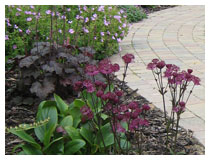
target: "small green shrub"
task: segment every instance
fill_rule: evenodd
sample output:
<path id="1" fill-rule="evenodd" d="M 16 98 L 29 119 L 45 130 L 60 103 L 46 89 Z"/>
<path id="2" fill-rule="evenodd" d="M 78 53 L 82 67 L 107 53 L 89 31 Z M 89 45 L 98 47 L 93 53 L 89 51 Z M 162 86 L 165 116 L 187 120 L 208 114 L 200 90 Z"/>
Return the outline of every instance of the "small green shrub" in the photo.
<path id="1" fill-rule="evenodd" d="M 147 18 L 147 15 L 138 7 L 131 5 L 126 5 L 122 6 L 119 6 L 119 8 L 123 9 L 123 11 L 124 9 L 127 15 L 127 19 L 129 22 L 130 23 L 137 22 L 145 18 Z"/>

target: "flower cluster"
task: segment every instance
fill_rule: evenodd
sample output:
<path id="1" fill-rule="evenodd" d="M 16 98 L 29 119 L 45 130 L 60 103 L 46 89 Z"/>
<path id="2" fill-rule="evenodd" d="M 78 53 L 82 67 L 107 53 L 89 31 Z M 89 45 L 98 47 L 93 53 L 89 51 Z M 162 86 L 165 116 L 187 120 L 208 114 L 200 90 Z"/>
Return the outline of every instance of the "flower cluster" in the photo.
<path id="1" fill-rule="evenodd" d="M 140 107 L 140 106 L 137 102 L 133 101 L 128 104 L 129 105 L 122 104 L 118 107 L 114 106 L 115 105 L 111 103 L 107 103 L 106 107 L 106 111 L 110 113 L 108 114 L 112 114 L 114 113 L 116 117 L 115 123 L 115 127 L 117 132 L 125 132 L 125 129 L 120 125 L 122 121 L 123 122 L 128 122 L 128 129 L 131 131 L 137 130 L 141 127 L 150 125 L 147 119 L 145 119 L 145 113 L 150 110 L 150 106 L 146 104 L 145 104 Z"/>
<path id="2" fill-rule="evenodd" d="M 84 106 L 80 108 L 80 111 L 82 115 L 82 119 L 81 117 L 82 122 L 87 122 L 85 121 L 89 120 L 93 119 L 93 114 L 92 110 L 88 107 L 86 106 Z"/>
<path id="3" fill-rule="evenodd" d="M 133 54 L 126 53 L 128 54 L 125 54 L 122 58 L 126 64 L 131 63 L 134 59 L 135 58 Z"/>
<path id="4" fill-rule="evenodd" d="M 180 68 L 177 66 L 173 64 L 167 64 L 163 61 L 161 61 L 158 59 L 153 59 L 152 62 L 147 65 L 147 69 L 151 70 L 156 73 L 157 73 L 165 67 L 166 67 L 166 69 L 164 73 L 164 77 L 168 78 L 168 83 L 171 84 L 183 84 L 187 82 L 187 83 L 192 81 L 194 84 L 195 85 L 200 85 L 200 79 L 196 76 L 192 75 L 193 70 L 191 69 L 186 70 L 188 71 L 180 71 Z"/>

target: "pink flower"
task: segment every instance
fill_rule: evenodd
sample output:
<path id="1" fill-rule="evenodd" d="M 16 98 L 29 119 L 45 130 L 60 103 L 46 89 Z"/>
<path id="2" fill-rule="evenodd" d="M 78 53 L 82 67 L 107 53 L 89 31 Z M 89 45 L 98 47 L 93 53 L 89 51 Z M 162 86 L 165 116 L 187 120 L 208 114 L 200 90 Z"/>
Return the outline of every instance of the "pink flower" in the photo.
<path id="1" fill-rule="evenodd" d="M 120 70 L 120 68 L 118 64 L 113 64 L 112 67 L 113 72 L 116 72 Z"/>
<path id="2" fill-rule="evenodd" d="M 49 15 L 50 13 L 51 15 L 51 10 L 47 10 L 45 13 Z"/>
<path id="3" fill-rule="evenodd" d="M 89 33 L 89 30 L 84 27 L 83 26 L 83 30 L 85 33 Z"/>
<path id="4" fill-rule="evenodd" d="M 96 94 L 97 97 L 101 97 L 104 93 L 102 90 L 98 90 Z"/>
<path id="5" fill-rule="evenodd" d="M 9 40 L 9 36 L 7 35 L 5 35 L 5 40 Z"/>
<path id="6" fill-rule="evenodd" d="M 16 8 L 18 12 L 19 11 L 23 11 L 19 8 Z"/>
<path id="7" fill-rule="evenodd" d="M 151 61 L 155 64 L 157 64 L 159 61 L 159 59 L 154 59 Z"/>
<path id="8" fill-rule="evenodd" d="M 69 33 L 72 34 L 74 33 L 74 30 L 73 29 L 69 29 Z"/>
<path id="9" fill-rule="evenodd" d="M 30 34 L 31 33 L 30 29 L 27 29 L 26 32 L 26 34 Z"/>
<path id="10" fill-rule="evenodd" d="M 99 72 L 96 66 L 94 65 L 87 65 L 85 69 L 85 72 L 90 76 L 94 76 L 98 74 Z"/>
<path id="11" fill-rule="evenodd" d="M 104 11 L 104 6 L 99 6 L 98 10 L 99 12 Z"/>
<path id="12" fill-rule="evenodd" d="M 67 8 L 67 11 L 70 12 L 72 10 L 69 8 Z"/>
<path id="13" fill-rule="evenodd" d="M 188 69 L 187 71 L 190 75 L 193 71 L 192 69 Z"/>
<path id="14" fill-rule="evenodd" d="M 109 24 L 106 20 L 105 18 L 104 21 L 104 25 L 106 26 L 110 25 Z"/>
<path id="15" fill-rule="evenodd" d="M 146 111 L 150 110 L 150 106 L 146 104 L 145 103 L 142 107 L 142 109 Z"/>
<path id="16" fill-rule="evenodd" d="M 104 32 L 99 33 L 102 35 L 100 36 L 104 36 Z"/>
<path id="17" fill-rule="evenodd" d="M 68 21 L 68 24 L 70 24 L 74 21 Z"/>
<path id="18" fill-rule="evenodd" d="M 28 22 L 32 21 L 32 19 L 33 18 L 29 17 L 26 19 Z"/>
<path id="19" fill-rule="evenodd" d="M 147 65 L 147 69 L 150 70 L 154 70 L 156 68 L 156 64 L 152 63 L 150 63 Z"/>
<path id="20" fill-rule="evenodd" d="M 19 32 L 22 33 L 22 30 L 20 29 L 19 28 Z"/>
<path id="21" fill-rule="evenodd" d="M 16 45 L 13 45 L 13 48 L 14 50 L 18 48 L 17 47 Z"/>
<path id="22" fill-rule="evenodd" d="M 90 20 L 89 19 L 87 16 L 85 19 L 85 23 L 86 23 Z"/>
<path id="23" fill-rule="evenodd" d="M 96 13 L 92 15 L 94 16 L 92 17 L 97 18 L 97 14 Z"/>
<path id="24" fill-rule="evenodd" d="M 125 28 L 126 27 L 126 23 L 123 23 L 122 27 Z"/>
<path id="25" fill-rule="evenodd" d="M 134 58 L 135 58 L 133 54 L 128 54 L 127 52 L 127 54 L 122 57 L 122 58 L 126 64 L 131 63 Z"/>
<path id="26" fill-rule="evenodd" d="M 166 64 L 165 63 L 164 61 L 161 61 L 157 63 L 156 67 L 160 69 L 164 68 Z"/>
<path id="27" fill-rule="evenodd" d="M 62 33 L 62 30 L 60 29 L 57 31 L 60 33 Z"/>
<path id="28" fill-rule="evenodd" d="M 83 88 L 83 82 L 79 81 L 78 81 L 74 83 L 74 90 L 79 91 Z"/>
<path id="29" fill-rule="evenodd" d="M 113 36 L 112 35 L 112 39 L 115 40 L 115 37 Z"/>
<path id="30" fill-rule="evenodd" d="M 80 17 L 79 15 L 76 15 L 76 18 L 77 20 L 81 18 Z"/>
<path id="31" fill-rule="evenodd" d="M 80 111 L 82 115 L 82 122 L 86 122 L 85 121 L 93 119 L 94 116 L 92 111 L 89 107 L 85 106 L 84 106 L 80 108 Z"/>
<path id="32" fill-rule="evenodd" d="M 17 11 L 16 16 L 20 16 L 20 13 L 18 12 Z"/>
<path id="33" fill-rule="evenodd" d="M 110 35 L 110 32 L 108 31 L 107 30 L 107 34 Z"/>
<path id="34" fill-rule="evenodd" d="M 138 108 L 138 103 L 134 101 L 133 101 L 129 103 L 128 106 L 130 109 L 134 109 Z"/>
<path id="35" fill-rule="evenodd" d="M 120 43 L 122 41 L 121 38 L 117 38 L 117 42 Z"/>

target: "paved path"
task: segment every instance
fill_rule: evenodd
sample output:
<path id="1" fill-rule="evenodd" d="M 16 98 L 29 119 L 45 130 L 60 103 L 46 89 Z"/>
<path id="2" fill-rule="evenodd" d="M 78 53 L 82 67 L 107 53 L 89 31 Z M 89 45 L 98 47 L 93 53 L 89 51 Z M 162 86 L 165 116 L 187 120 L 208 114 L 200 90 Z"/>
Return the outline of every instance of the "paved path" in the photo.
<path id="1" fill-rule="evenodd" d="M 159 58 L 166 61 L 166 63 L 173 63 L 177 65 L 182 69 L 192 68 L 194 70 L 194 74 L 201 78 L 201 86 L 196 87 L 188 102 L 186 111 L 182 116 L 180 123 L 181 126 L 194 131 L 194 136 L 199 139 L 200 142 L 205 145 L 205 80 L 204 76 L 205 70 L 205 10 L 204 6 L 176 6 L 178 7 L 171 8 L 150 14 L 148 18 L 138 23 L 133 24 L 129 31 L 128 35 L 120 44 L 122 50 L 119 55 L 114 55 L 111 60 L 119 63 L 120 66 L 125 66 L 120 57 L 121 56 L 127 53 L 133 53 L 135 56 L 135 62 L 130 65 L 126 79 L 129 86 L 133 89 L 139 88 L 138 93 L 142 95 L 160 109 L 163 109 L 162 104 L 162 100 L 159 94 L 156 90 L 156 84 L 153 78 L 152 72 L 146 69 L 146 65 L 154 58 Z M 122 67 L 118 74 L 118 78 L 122 79 L 123 67 Z M 165 99 L 170 100 L 169 95 Z M 170 103 L 168 103 L 169 107 Z"/>

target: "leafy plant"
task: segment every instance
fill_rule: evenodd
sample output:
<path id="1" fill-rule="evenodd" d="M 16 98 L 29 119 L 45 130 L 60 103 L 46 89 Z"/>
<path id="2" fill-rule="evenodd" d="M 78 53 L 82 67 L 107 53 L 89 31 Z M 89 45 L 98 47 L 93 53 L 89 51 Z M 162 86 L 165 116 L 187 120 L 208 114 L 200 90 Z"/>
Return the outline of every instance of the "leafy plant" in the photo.
<path id="1" fill-rule="evenodd" d="M 127 19 L 129 22 L 130 23 L 138 22 L 139 21 L 145 18 L 147 18 L 146 12 L 145 14 L 139 7 L 131 5 L 123 5 L 118 7 L 125 11 L 126 15 L 127 15 Z"/>
<path id="2" fill-rule="evenodd" d="M 87 63 L 94 64 L 97 62 L 86 55 L 85 57 L 83 50 L 78 49 L 79 53 L 77 55 L 73 55 L 72 50 L 62 47 L 57 48 L 50 47 L 50 43 L 44 42 L 39 42 L 31 51 L 32 55 L 23 58 L 19 61 L 19 65 L 21 74 L 20 81 L 17 83 L 22 87 L 18 87 L 23 90 L 30 90 L 30 92 L 36 94 L 39 98 L 44 99 L 53 93 L 61 94 L 65 97 L 71 94 L 72 88 L 71 86 L 77 81 L 87 77 L 84 74 L 83 68 Z M 100 76 L 97 77 L 100 79 Z M 38 52 L 37 50 L 38 47 Z"/>
<path id="3" fill-rule="evenodd" d="M 76 6 L 72 5 L 54 6 L 45 5 L 29 6 L 24 5 L 20 6 L 9 5 L 11 6 L 5 6 L 6 13 L 5 22 L 5 26 L 6 30 L 5 34 L 6 60 L 14 57 L 17 55 L 30 55 L 30 51 L 33 47 L 33 44 L 39 42 L 50 42 L 50 45 L 58 46 L 59 45 L 65 46 L 70 44 L 76 47 L 88 47 L 92 48 L 97 52 L 94 56 L 95 59 L 102 59 L 113 54 L 117 52 L 119 48 L 118 44 L 123 38 L 127 34 L 128 28 L 127 22 L 124 14 L 120 13 L 118 8 L 114 6 Z"/>

